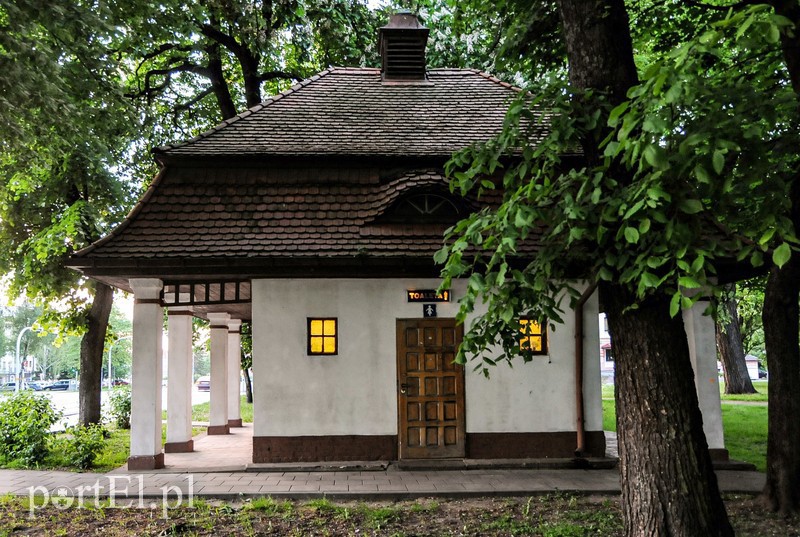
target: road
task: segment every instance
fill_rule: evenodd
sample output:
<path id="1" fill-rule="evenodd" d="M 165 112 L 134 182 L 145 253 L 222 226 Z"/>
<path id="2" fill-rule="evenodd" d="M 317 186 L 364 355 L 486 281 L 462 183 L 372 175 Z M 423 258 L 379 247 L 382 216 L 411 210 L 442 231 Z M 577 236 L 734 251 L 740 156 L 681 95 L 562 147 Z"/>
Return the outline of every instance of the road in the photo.
<path id="1" fill-rule="evenodd" d="M 55 407 L 63 412 L 63 417 L 61 421 L 54 426 L 53 430 L 63 430 L 64 428 L 76 425 L 78 420 L 79 404 L 78 391 L 42 391 L 36 393 L 45 395 L 52 401 Z M 192 404 L 194 405 L 210 401 L 210 392 L 201 392 L 194 388 L 192 389 Z M 163 408 L 167 409 L 167 386 L 162 387 L 162 396 Z M 104 390 L 102 394 L 103 409 L 105 413 L 108 397 L 108 391 Z"/>

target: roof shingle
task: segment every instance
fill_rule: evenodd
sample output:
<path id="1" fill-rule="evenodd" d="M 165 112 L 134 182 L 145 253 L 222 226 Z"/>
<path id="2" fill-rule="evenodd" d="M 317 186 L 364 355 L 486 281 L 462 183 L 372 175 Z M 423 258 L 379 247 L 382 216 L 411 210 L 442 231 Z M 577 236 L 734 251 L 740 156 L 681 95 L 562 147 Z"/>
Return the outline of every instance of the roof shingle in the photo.
<path id="1" fill-rule="evenodd" d="M 488 140 L 501 130 L 510 100 L 518 95 L 519 89 L 488 75 L 469 69 L 436 69 L 428 71 L 427 82 L 381 82 L 380 70 L 368 68 L 332 68 L 294 86 L 290 89 L 186 142 L 155 149 L 157 154 L 168 156 L 276 155 L 285 156 L 327 155 L 396 156 L 446 156 L 474 142 Z"/>

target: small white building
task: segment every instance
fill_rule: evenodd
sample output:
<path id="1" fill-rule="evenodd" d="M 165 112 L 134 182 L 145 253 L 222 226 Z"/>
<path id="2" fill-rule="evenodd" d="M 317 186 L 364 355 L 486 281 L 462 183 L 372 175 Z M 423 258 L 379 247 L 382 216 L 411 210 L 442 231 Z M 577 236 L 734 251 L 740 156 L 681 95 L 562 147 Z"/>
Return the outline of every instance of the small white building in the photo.
<path id="1" fill-rule="evenodd" d="M 424 51 L 428 32 L 413 15 L 397 14 L 380 33 L 383 68 L 330 68 L 186 143 L 160 148 L 154 153 L 162 168 L 149 190 L 119 229 L 72 257 L 69 264 L 89 276 L 134 293 L 132 390 L 133 394 L 130 470 L 163 466 L 161 439 L 161 332 L 164 307 L 169 316 L 169 401 L 166 451 L 191 451 L 191 315 L 207 318 L 211 326 L 211 413 L 208 434 L 225 434 L 240 424 L 238 383 L 239 327 L 243 321 L 253 323 L 254 462 L 483 458 L 600 457 L 604 455 L 600 385 L 598 303 L 595 295 L 554 329 L 542 328 L 525 340 L 538 354 L 531 363 L 497 367 L 490 379 L 452 362 L 464 330 L 454 319 L 466 284 L 459 280 L 445 294 L 437 294 L 439 268 L 432 263 L 445 229 L 468 213 L 498 200 L 451 194 L 441 168 L 453 152 L 475 142 L 487 140 L 500 131 L 509 102 L 520 90 L 483 73 L 466 69 L 426 69 Z M 697 384 L 708 404 L 703 417 L 711 448 L 723 450 L 718 389 L 704 379 Z M 688 332 L 694 359 L 713 359 L 713 322 L 689 312 L 695 330 Z M 586 331 L 576 335 L 576 316 Z M 533 246 L 520 255 L 536 255 Z"/>

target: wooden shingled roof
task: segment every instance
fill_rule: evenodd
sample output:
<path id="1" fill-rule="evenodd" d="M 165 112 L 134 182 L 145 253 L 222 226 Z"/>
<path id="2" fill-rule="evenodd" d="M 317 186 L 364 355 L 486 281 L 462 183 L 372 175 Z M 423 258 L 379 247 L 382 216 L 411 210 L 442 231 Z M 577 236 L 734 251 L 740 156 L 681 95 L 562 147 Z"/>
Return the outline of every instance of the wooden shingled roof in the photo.
<path id="1" fill-rule="evenodd" d="M 476 70 L 429 70 L 425 80 L 409 82 L 384 81 L 378 69 L 332 68 L 305 81 L 189 141 L 154 150 L 162 169 L 146 194 L 122 224 L 98 242 L 74 254 L 67 263 L 91 277 L 128 290 L 128 277 L 153 277 L 183 281 L 210 281 L 214 278 L 245 280 L 258 277 L 438 276 L 431 257 L 441 246 L 446 223 L 409 224 L 382 217 L 408 192 L 433 191 L 448 195 L 441 167 L 455 150 L 489 139 L 501 130 L 508 105 L 520 90 Z M 467 211 L 492 200 L 467 199 L 460 204 Z"/>
<path id="2" fill-rule="evenodd" d="M 448 157 L 454 152 L 474 142 L 485 141 L 501 131 L 510 100 L 518 95 L 519 89 L 486 74 L 470 69 L 430 69 L 425 81 L 405 82 L 382 81 L 380 69 L 364 68 L 331 68 L 254 107 L 187 142 L 162 147 L 154 151 L 159 158 L 280 155 L 289 156 L 351 155 L 356 156 L 425 156 Z"/>

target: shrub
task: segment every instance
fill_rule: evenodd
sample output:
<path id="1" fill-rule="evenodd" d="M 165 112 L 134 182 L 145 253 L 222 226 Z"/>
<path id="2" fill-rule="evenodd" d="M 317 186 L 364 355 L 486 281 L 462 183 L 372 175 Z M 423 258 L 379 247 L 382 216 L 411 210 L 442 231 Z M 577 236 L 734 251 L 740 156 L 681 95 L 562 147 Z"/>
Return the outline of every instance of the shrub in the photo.
<path id="1" fill-rule="evenodd" d="M 64 454 L 66 459 L 70 465 L 82 470 L 86 470 L 92 466 L 96 457 L 105 448 L 106 440 L 106 433 L 102 426 L 96 424 L 92 424 L 88 426 L 76 426 L 69 430 L 69 434 L 64 440 Z"/>
<path id="2" fill-rule="evenodd" d="M 110 407 L 109 411 L 116 426 L 122 429 L 130 429 L 131 401 L 131 391 L 129 386 L 118 386 L 113 389 L 109 399 Z"/>
<path id="3" fill-rule="evenodd" d="M 48 452 L 48 442 L 51 436 L 50 429 L 61 417 L 61 412 L 55 409 L 48 397 L 25 390 L 18 392 L 4 400 L 0 401 L 0 441 L 1 451 L 7 460 L 20 460 L 24 465 L 29 466 L 42 463 Z"/>

